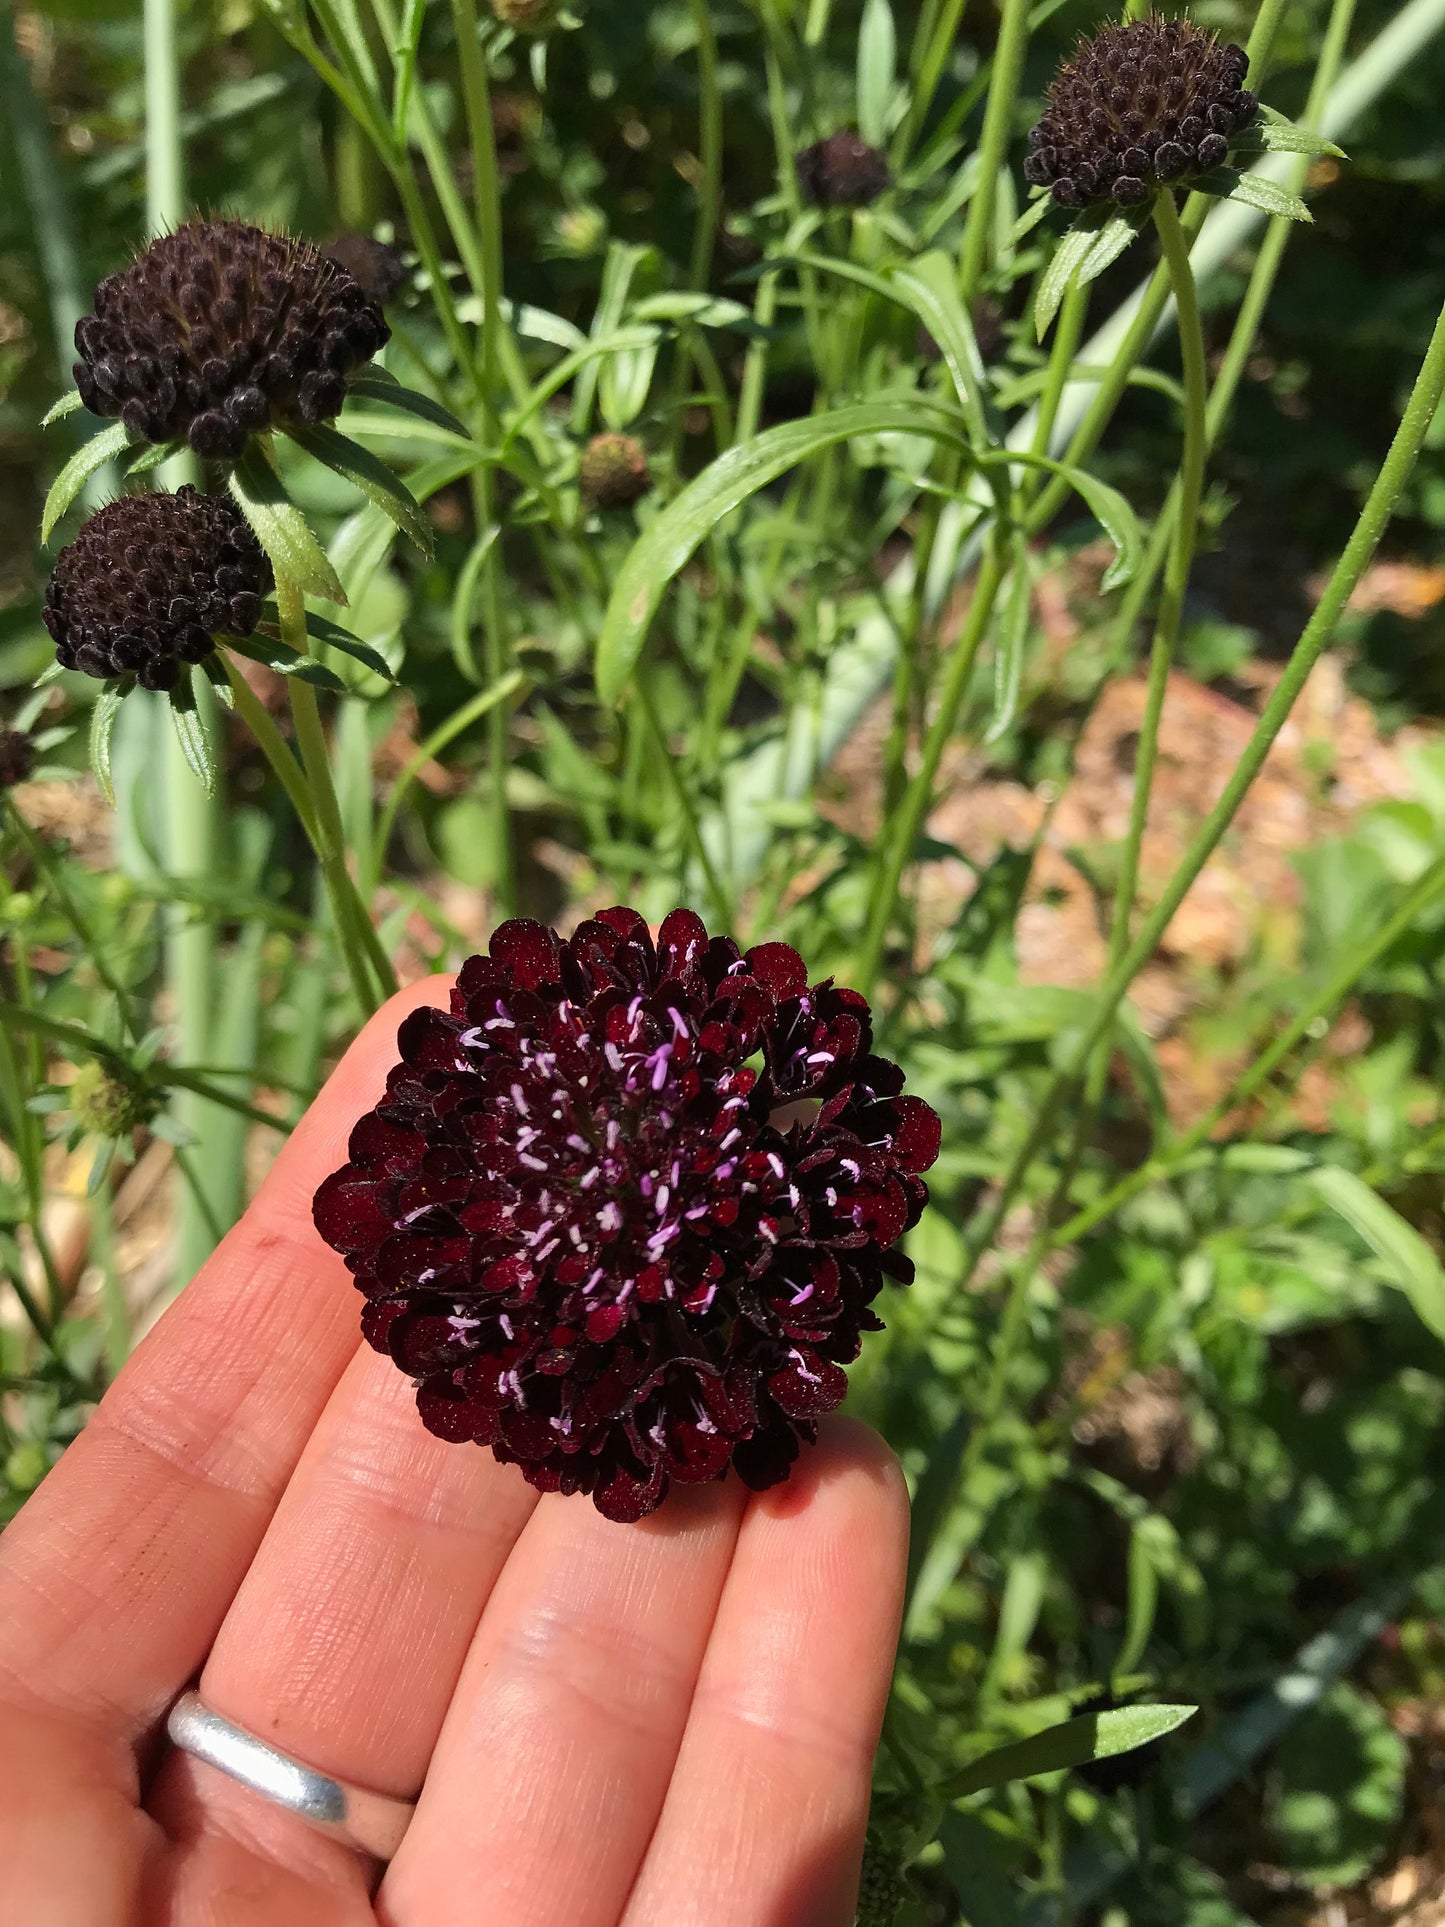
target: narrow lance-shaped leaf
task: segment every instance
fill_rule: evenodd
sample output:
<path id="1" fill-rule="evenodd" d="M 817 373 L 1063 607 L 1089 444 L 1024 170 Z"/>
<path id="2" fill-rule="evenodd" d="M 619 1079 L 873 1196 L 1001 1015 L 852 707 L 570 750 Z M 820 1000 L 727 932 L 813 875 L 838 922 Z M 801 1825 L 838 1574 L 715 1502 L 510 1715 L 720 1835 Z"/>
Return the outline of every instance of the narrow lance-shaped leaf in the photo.
<path id="1" fill-rule="evenodd" d="M 357 486 L 410 538 L 426 558 L 434 552 L 431 529 L 424 512 L 404 484 L 376 455 L 359 443 L 327 426 L 293 427 L 288 432 L 297 445 L 333 471 Z"/>
<path id="2" fill-rule="evenodd" d="M 440 403 L 420 392 L 402 385 L 373 364 L 348 384 L 348 399 L 363 399 L 400 410 L 465 439 L 470 439 L 470 433 L 463 423 Z"/>
<path id="3" fill-rule="evenodd" d="M 41 540 L 47 543 L 56 525 L 92 475 L 108 461 L 120 454 L 129 444 L 129 432 L 123 423 L 115 422 L 90 439 L 65 463 L 50 489 L 42 511 Z"/>
<path id="4" fill-rule="evenodd" d="M 169 704 L 176 734 L 186 761 L 208 796 L 214 793 L 216 778 L 216 765 L 213 751 L 197 710 L 194 688 L 189 673 L 183 673 L 182 678 L 169 693 Z"/>
<path id="5" fill-rule="evenodd" d="M 1394 1285 L 1405 1294 L 1423 1323 L 1439 1338 L 1445 1339 L 1445 1269 L 1425 1238 L 1356 1174 L 1339 1167 L 1324 1166 L 1311 1171 L 1307 1181 L 1329 1207 L 1346 1220 L 1378 1257 Z"/>
<path id="6" fill-rule="evenodd" d="M 938 1798 L 950 1804 L 984 1789 L 1071 1768 L 1131 1751 L 1175 1731 L 1199 1709 L 1193 1705 L 1151 1705 L 1116 1709 L 1077 1717 L 1029 1738 L 992 1751 L 971 1763 L 937 1790 Z"/>
<path id="7" fill-rule="evenodd" d="M 892 433 L 931 436 L 966 453 L 967 445 L 954 426 L 916 400 L 908 404 L 885 402 L 852 405 L 804 420 L 784 423 L 729 451 L 703 471 L 652 523 L 630 550 L 615 583 L 598 641 L 596 679 L 603 701 L 618 700 L 641 653 L 646 634 L 667 585 L 716 526 L 750 496 L 808 457 L 853 437 Z"/>
<path id="8" fill-rule="evenodd" d="M 1116 489 L 1101 481 L 1085 468 L 1046 457 L 1010 451 L 1004 454 L 989 453 L 978 457 L 981 466 L 989 467 L 1016 464 L 1028 467 L 1039 467 L 1061 476 L 1079 494 L 1116 546 L 1116 557 L 1102 579 L 1102 587 L 1109 589 L 1122 585 L 1135 575 L 1142 558 L 1143 540 L 1137 519 L 1127 499 Z"/>
<path id="9" fill-rule="evenodd" d="M 276 574 L 296 583 L 305 591 L 344 606 L 347 600 L 344 588 L 298 508 L 289 499 L 278 476 L 254 445 L 249 446 L 231 474 L 230 487 L 255 535 L 271 561 Z"/>
<path id="10" fill-rule="evenodd" d="M 1100 275 L 1129 246 L 1139 231 L 1139 217 L 1116 213 L 1097 226 L 1076 224 L 1064 234 L 1042 277 L 1035 300 L 1035 325 L 1037 338 L 1043 340 L 1064 297 L 1072 286 L 1085 285 Z"/>
<path id="11" fill-rule="evenodd" d="M 1032 581 L 1026 541 L 1018 532 L 1012 542 L 1012 575 L 995 646 L 994 681 L 994 717 L 983 739 L 987 745 L 1001 738 L 1012 725 L 1017 709 L 1032 601 Z"/>
<path id="12" fill-rule="evenodd" d="M 1252 172 L 1241 175 L 1227 195 L 1227 199 L 1257 208 L 1272 216 L 1283 216 L 1311 224 L 1313 218 L 1303 200 L 1281 184 L 1261 174 Z"/>
<path id="13" fill-rule="evenodd" d="M 1345 159 L 1345 151 L 1324 137 L 1299 126 L 1274 110 L 1261 104 L 1257 123 L 1231 143 L 1237 151 L 1247 151 L 1256 148 L 1268 151 L 1301 153 L 1312 156 Z"/>
<path id="14" fill-rule="evenodd" d="M 41 420 L 40 426 L 44 428 L 80 409 L 82 404 L 78 391 L 71 390 L 61 397 L 46 413 Z"/>
<path id="15" fill-rule="evenodd" d="M 397 680 L 383 655 L 348 630 L 315 611 L 307 610 L 306 615 L 306 631 L 312 638 L 348 655 L 376 674 L 393 683 Z M 267 635 L 279 636 L 279 613 L 275 600 L 268 600 L 263 606 L 261 627 Z"/>
<path id="16" fill-rule="evenodd" d="M 92 709 L 89 742 L 89 761 L 99 789 L 108 805 L 115 808 L 115 796 L 111 764 L 111 742 L 114 723 L 120 704 L 131 685 L 129 679 L 115 679 L 104 682 Z"/>
<path id="17" fill-rule="evenodd" d="M 233 653 L 262 664 L 277 672 L 334 692 L 344 690 L 345 685 L 332 670 L 300 653 L 278 638 L 272 639 L 260 633 L 246 638 L 227 637 L 224 646 Z"/>

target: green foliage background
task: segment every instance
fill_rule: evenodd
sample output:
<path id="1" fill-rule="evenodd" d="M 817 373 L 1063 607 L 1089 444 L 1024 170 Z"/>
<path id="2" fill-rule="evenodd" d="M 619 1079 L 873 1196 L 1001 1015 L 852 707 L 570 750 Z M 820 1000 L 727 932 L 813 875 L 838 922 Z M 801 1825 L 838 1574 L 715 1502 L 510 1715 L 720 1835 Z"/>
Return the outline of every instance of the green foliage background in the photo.
<path id="1" fill-rule="evenodd" d="M 1412 1846 L 1440 1765 L 1390 1724 L 1441 1690 L 1445 1126 L 1439 1102 L 1445 897 L 1426 893 L 1377 956 L 1361 952 L 1445 851 L 1445 748 L 1418 758 L 1412 800 L 1377 806 L 1302 858 L 1298 952 L 1202 983 L 1216 1049 L 1247 1060 L 1325 986 L 1363 1013 L 1370 1042 L 1342 1071 L 1328 1127 L 1306 1129 L 1290 1098 L 1326 1020 L 1285 1060 L 1279 1085 L 1185 1156 L 1168 1124 L 1151 1044 L 1127 1017 L 1109 1028 L 1112 1072 L 1091 1107 L 1073 1090 L 999 1225 L 989 1215 L 1095 999 L 1020 981 L 1015 926 L 1034 851 L 1004 851 L 941 939 L 915 942 L 915 893 L 949 848 L 911 839 L 903 891 L 879 893 L 884 858 L 817 807 L 848 709 L 839 681 L 894 690 L 886 845 L 958 637 L 947 606 L 889 578 L 911 554 L 950 571 L 938 519 L 961 474 L 920 427 L 956 404 L 916 317 L 826 267 L 890 276 L 929 251 L 963 255 L 1000 18 L 974 2 L 594 0 L 540 52 L 486 32 L 501 182 L 505 363 L 480 413 L 416 251 L 415 222 L 362 130 L 299 51 L 301 0 L 207 0 L 176 18 L 188 203 L 323 238 L 349 226 L 392 238 L 409 267 L 388 365 L 465 415 L 495 462 L 368 418 L 366 433 L 430 506 L 437 553 L 425 563 L 337 478 L 298 460 L 284 472 L 349 588 L 348 624 L 386 659 L 402 688 L 321 649 L 348 691 L 327 710 L 347 846 L 388 948 L 416 972 L 464 955 L 457 891 L 548 918 L 623 899 L 654 916 L 683 899 L 846 977 L 866 950 L 870 900 L 883 913 L 882 1040 L 946 1120 L 932 1207 L 911 1243 L 920 1272 L 855 1370 L 852 1402 L 900 1452 L 915 1489 L 914 1587 L 877 1791 L 880 1851 L 917 1854 L 904 1919 L 989 1927 L 1303 1920 L 1307 1896 L 1360 1882 Z M 251 743 L 213 712 L 225 798 L 206 807 L 175 758 L 162 705 L 129 698 L 115 728 L 115 865 L 105 868 L 5 805 L 0 1257 L 32 1316 L 0 1324 L 0 1451 L 12 1510 L 64 1448 L 134 1337 L 109 1223 L 113 1181 L 145 1139 L 108 1139 L 87 1207 L 100 1292 L 72 1302 L 44 1245 L 58 1150 L 97 1142 L 69 1082 L 73 1066 L 116 1064 L 147 1094 L 140 1127 L 176 1143 L 177 1288 L 245 1202 L 248 1137 L 294 1117 L 357 1021 L 308 847 Z M 1339 559 L 1427 349 L 1443 281 L 1441 6 L 1313 185 L 1314 228 L 1290 236 L 1211 475 L 1182 661 L 1206 682 L 1290 654 L 1310 606 L 1303 585 Z M 46 772 L 80 782 L 92 685 L 68 676 L 38 714 L 27 693 L 52 653 L 37 616 L 46 565 L 34 532 L 75 420 L 38 427 L 68 382 L 68 332 L 95 284 L 146 236 L 147 91 L 159 54 L 130 0 L 44 0 L 0 31 L 0 689 L 39 732 Z M 1024 783 L 1062 782 L 1089 705 L 1148 642 L 1114 595 L 1090 589 L 1072 658 L 1054 666 L 1033 626 L 989 628 L 951 731 Z M 960 308 L 987 343 L 986 409 L 1014 421 L 1046 377 L 1028 307 L 1059 223 L 1014 242 L 1022 138 L 1053 68 L 1099 9 L 1034 7 L 979 281 Z M 474 189 L 453 9 L 421 0 L 394 26 L 416 57 L 395 146 L 435 232 L 467 343 L 486 312 L 448 211 Z M 753 494 L 667 583 L 637 544 L 733 437 L 867 403 L 876 421 Z M 1202 1712 L 1155 1748 L 944 1801 L 939 1790 L 977 1755 L 1104 1706 L 1193 1701 Z M 1178 462 L 1177 355 L 1166 337 L 1087 460 L 1150 530 Z M 1419 619 L 1350 616 L 1335 639 L 1388 727 L 1445 705 L 1440 604 Z M 877 209 L 796 228 L 794 149 L 859 116 L 892 142 L 900 181 Z M 579 447 L 602 425 L 641 437 L 658 486 L 636 514 L 589 516 L 575 489 Z M 1421 564 L 1445 560 L 1445 433 L 1435 424 L 1387 542 Z M 659 598 L 647 651 L 599 699 L 594 657 L 626 567 Z M 1302 113 L 1326 31 L 1326 8 L 1290 3 L 1280 14 L 1266 96 Z M 1206 339 L 1216 368 L 1258 256 L 1256 229 L 1203 285 Z M 1167 1425 L 1155 1459 L 1087 1420 L 1164 1386 Z M 1060 571 L 1099 531 L 1075 495 L 1035 539 L 1032 570 Z M 698 249 L 708 190 L 698 131 L 711 99 L 722 115 L 717 245 Z M 1094 284 L 1089 319 L 1106 317 L 1153 267 L 1143 240 Z M 1346 74 L 1399 12 L 1366 0 L 1343 15 Z M 402 724 L 447 781 L 401 781 L 387 739 Z M 1242 42 L 1255 16 L 1229 0 L 1195 16 Z M 383 71 L 377 18 L 341 6 Z M 604 337 L 612 343 L 556 385 L 562 357 Z M 914 112 L 933 48 L 938 88 Z"/>

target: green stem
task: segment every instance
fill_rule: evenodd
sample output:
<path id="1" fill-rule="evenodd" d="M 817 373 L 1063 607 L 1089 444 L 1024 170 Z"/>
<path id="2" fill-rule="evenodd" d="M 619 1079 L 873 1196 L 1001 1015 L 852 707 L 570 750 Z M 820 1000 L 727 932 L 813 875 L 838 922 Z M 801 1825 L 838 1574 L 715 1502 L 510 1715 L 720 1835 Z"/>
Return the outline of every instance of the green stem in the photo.
<path id="1" fill-rule="evenodd" d="M 396 989 L 395 975 L 365 910 L 359 900 L 346 865 L 343 830 L 315 690 L 310 684 L 294 677 L 287 678 L 293 721 L 314 813 L 316 855 L 326 882 L 337 937 L 361 1014 L 368 1016 Z M 282 638 L 300 653 L 308 653 L 303 593 L 292 579 L 278 573 L 276 587 Z"/>
<path id="2" fill-rule="evenodd" d="M 894 153 L 895 167 L 900 171 L 905 167 L 919 138 L 944 71 L 951 56 L 967 0 L 946 0 L 942 15 L 938 15 L 937 6 L 932 3 L 921 19 L 916 45 L 922 47 L 922 55 L 915 63 L 917 74 L 908 111 L 899 134 Z"/>
<path id="3" fill-rule="evenodd" d="M 501 301 L 504 267 L 500 190 L 486 57 L 479 38 L 475 0 L 451 0 L 473 164 L 476 252 L 463 255 L 475 291 L 482 303 L 483 323 L 480 375 L 483 425 L 491 437 L 502 350 Z M 504 915 L 516 909 L 515 853 L 508 792 L 508 717 L 504 704 L 488 704 L 489 779 L 494 885 Z M 510 655 L 501 572 L 502 552 L 500 541 L 490 541 L 482 552 L 479 583 L 487 683 L 494 688 L 507 674 Z M 496 521 L 492 471 L 485 463 L 472 472 L 472 491 L 478 531 L 485 534 Z"/>
<path id="4" fill-rule="evenodd" d="M 674 795 L 687 837 L 693 849 L 722 929 L 729 932 L 734 926 L 734 907 L 707 849 L 690 792 L 679 771 L 671 747 L 668 743 L 644 676 L 638 676 L 634 683 L 640 706 L 665 774 Z"/>
<path id="5" fill-rule="evenodd" d="M 1055 325 L 1053 342 L 1044 385 L 1039 398 L 1034 434 L 1030 449 L 1034 456 L 1047 457 L 1057 413 L 1076 355 L 1088 309 L 1089 285 L 1076 280 L 1067 288 Z M 1036 491 L 1046 478 L 1046 472 L 1040 469 L 1027 476 L 1023 484 L 1026 496 Z"/>
<path id="6" fill-rule="evenodd" d="M 304 773 L 271 716 L 233 660 L 222 651 L 221 660 L 233 692 L 236 708 L 280 781 L 314 850 L 320 855 L 320 837 L 314 801 Z"/>
<path id="7" fill-rule="evenodd" d="M 1366 972 L 1415 926 L 1417 919 L 1445 893 L 1445 859 L 1439 857 L 1415 882 L 1387 921 L 1351 950 L 1323 985 L 1223 1097 L 1180 1138 L 1124 1178 L 1107 1193 L 1050 1234 L 1047 1244 L 1050 1249 L 1077 1241 L 1140 1192 L 1174 1172 L 1212 1137 L 1219 1125 L 1264 1086 L 1287 1056 L 1309 1036 L 1316 1024 L 1342 1003 Z"/>
<path id="8" fill-rule="evenodd" d="M 1176 651 L 1185 595 L 1193 560 L 1207 449 L 1207 376 L 1201 318 L 1187 247 L 1170 190 L 1155 196 L 1154 216 L 1175 298 L 1184 382 L 1184 444 L 1179 476 L 1180 497 L 1151 648 L 1145 704 L 1136 756 L 1129 822 L 1122 849 L 1113 906 L 1108 962 L 1113 969 L 1127 948 L 1169 674 Z M 1107 1066 L 1107 1051 L 1100 1053 L 1091 1076 L 1091 1098 L 1097 1098 Z"/>
<path id="9" fill-rule="evenodd" d="M 1061 1110 L 1139 969 L 1149 960 L 1180 905 L 1227 830 L 1276 739 L 1390 521 L 1445 390 L 1445 313 L 1443 309 L 1398 429 L 1351 536 L 1245 750 L 1162 895 L 1134 941 L 1107 978 L 1090 1024 L 1047 1089 L 1034 1125 L 1013 1159 L 991 1206 L 967 1241 L 959 1291 L 965 1288 L 1024 1183 L 1038 1153 L 1050 1137 Z"/>
<path id="10" fill-rule="evenodd" d="M 524 680 L 520 672 L 514 670 L 499 683 L 479 693 L 457 710 L 425 740 L 409 760 L 396 780 L 383 808 L 374 842 L 374 861 L 378 873 L 383 865 L 401 803 L 418 773 L 454 739 L 497 705 L 506 701 L 521 688 Z"/>
<path id="11" fill-rule="evenodd" d="M 979 152 L 979 177 L 968 208 L 959 269 L 960 290 L 966 303 L 978 293 L 990 239 L 997 179 L 1004 161 L 1011 131 L 1019 78 L 1028 35 L 1028 0 L 1003 0 L 1001 16 Z"/>
<path id="12" fill-rule="evenodd" d="M 1005 569 L 1005 549 L 995 530 L 978 572 L 965 624 L 949 661 L 934 719 L 926 738 L 921 761 L 886 832 L 871 892 L 868 916 L 853 979 L 864 996 L 871 996 L 881 965 L 884 946 L 903 875 L 928 809 L 944 749 L 954 733 L 970 681 L 975 658 L 988 625 Z"/>

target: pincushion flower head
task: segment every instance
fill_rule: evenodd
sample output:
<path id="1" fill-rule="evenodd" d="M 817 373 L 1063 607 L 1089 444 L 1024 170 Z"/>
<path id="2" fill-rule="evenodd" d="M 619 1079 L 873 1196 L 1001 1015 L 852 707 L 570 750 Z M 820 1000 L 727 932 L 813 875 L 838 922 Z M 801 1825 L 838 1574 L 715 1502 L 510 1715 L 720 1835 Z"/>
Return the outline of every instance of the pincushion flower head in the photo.
<path id="1" fill-rule="evenodd" d="M 1146 220 L 1175 220 L 1173 195 L 1181 188 L 1202 191 L 1295 219 L 1310 220 L 1304 201 L 1274 178 L 1242 170 L 1250 158 L 1268 150 L 1339 156 L 1340 151 L 1263 106 L 1245 84 L 1249 55 L 1185 19 L 1155 16 L 1109 24 L 1081 43 L 1050 84 L 1042 116 L 1029 135 L 1024 172 L 1038 200 L 1013 231 L 1017 242 L 1053 205 L 1075 212 L 1071 227 L 1042 273 L 1035 297 L 1035 324 L 1042 338 L 1067 289 L 1094 280 L 1129 244 Z"/>
<path id="2" fill-rule="evenodd" d="M 391 333 L 380 309 L 339 261 L 302 241 L 229 220 L 193 221 L 154 241 L 133 263 L 99 283 L 92 314 L 77 322 L 75 380 L 83 402 L 95 414 L 120 418 L 135 438 L 159 444 L 183 440 L 201 457 L 234 460 L 253 434 L 289 424 L 313 426 L 337 416 L 347 395 L 347 379 L 378 352 Z"/>
<path id="3" fill-rule="evenodd" d="M 201 663 L 213 652 L 218 631 L 244 639 L 256 630 L 272 579 L 271 565 L 239 511 L 228 498 L 204 496 L 188 485 L 177 493 L 130 496 L 113 501 L 89 519 L 59 557 L 51 577 L 42 614 L 62 667 L 103 679 L 131 677 L 144 688 L 167 691 L 176 685 L 183 665 Z"/>
<path id="4" fill-rule="evenodd" d="M 862 207 L 872 204 L 888 189 L 891 177 L 887 156 L 864 140 L 856 130 L 843 129 L 799 152 L 795 163 L 799 185 L 805 200 L 820 207 Z"/>
<path id="5" fill-rule="evenodd" d="M 922 1211 L 940 1123 L 890 1062 L 873 1054 L 867 1001 L 830 981 L 810 985 L 799 954 L 777 942 L 742 952 L 686 909 L 672 912 L 654 941 L 639 914 L 618 907 L 584 923 L 569 940 L 532 921 L 505 922 L 460 974 L 447 1011 L 425 1008 L 406 1019 L 384 1097 L 354 1128 L 347 1163 L 319 1188 L 313 1209 L 320 1234 L 344 1257 L 365 1297 L 364 1336 L 415 1379 L 421 1420 L 441 1438 L 484 1444 L 540 1490 L 588 1494 L 607 1518 L 635 1521 L 660 1505 L 671 1483 L 715 1480 L 731 1467 L 755 1490 L 777 1483 L 847 1389 L 844 1368 L 879 1321 L 869 1307 L 886 1278 L 906 1283 L 912 1267 L 894 1246 Z"/>
<path id="6" fill-rule="evenodd" d="M 1226 160 L 1232 140 L 1255 119 L 1259 102 L 1243 85 L 1249 61 L 1242 47 L 1222 44 L 1188 20 L 1155 17 L 1107 26 L 1081 45 L 1052 82 L 1042 118 L 1030 134 L 1025 176 L 1032 184 L 1048 187 L 1055 201 L 1069 209 L 1102 202 L 1128 208 L 1143 204 L 1159 186 L 1206 174 Z"/>

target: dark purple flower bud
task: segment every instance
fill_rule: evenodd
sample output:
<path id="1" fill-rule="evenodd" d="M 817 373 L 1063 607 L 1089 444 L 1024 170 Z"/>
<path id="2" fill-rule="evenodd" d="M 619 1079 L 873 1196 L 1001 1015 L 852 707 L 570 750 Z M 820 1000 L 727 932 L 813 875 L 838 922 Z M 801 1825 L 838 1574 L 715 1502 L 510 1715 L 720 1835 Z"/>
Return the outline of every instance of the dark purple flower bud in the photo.
<path id="1" fill-rule="evenodd" d="M 602 509 L 623 509 L 632 505 L 648 493 L 653 485 L 644 448 L 635 438 L 619 433 L 602 433 L 593 438 L 584 449 L 579 462 L 579 487 L 584 500 L 590 506 Z"/>
<path id="2" fill-rule="evenodd" d="M 809 980 L 799 954 L 777 942 L 742 951 L 687 910 L 673 911 L 654 940 L 637 912 L 618 907 L 584 923 L 569 940 L 532 921 L 507 921 L 461 971 L 447 1011 L 423 1008 L 404 1020 L 384 1098 L 354 1126 L 347 1163 L 318 1189 L 314 1221 L 366 1294 L 362 1333 L 415 1380 L 422 1422 L 441 1438 L 484 1444 L 541 1491 L 586 1492 L 609 1519 L 636 1520 L 659 1506 L 671 1483 L 720 1479 L 730 1465 L 755 1490 L 782 1480 L 821 1416 L 840 1405 L 863 1332 L 880 1328 L 870 1305 L 886 1279 L 908 1282 L 913 1267 L 893 1248 L 927 1201 L 921 1176 L 939 1152 L 939 1118 L 918 1098 L 901 1096 L 902 1072 L 872 1051 L 870 1008 L 858 992 Z"/>
<path id="3" fill-rule="evenodd" d="M 184 440 L 205 459 L 235 460 L 254 432 L 334 416 L 344 399 L 344 381 L 390 338 L 380 307 L 342 262 L 305 242 L 232 221 L 195 221 L 157 240 L 125 270 L 107 277 L 97 290 L 94 313 L 77 323 L 75 378 L 83 400 L 94 413 L 121 417 L 134 435 L 152 442 Z M 302 397 L 303 378 L 320 363 L 322 342 L 343 344 L 329 364 L 334 380 Z"/>
<path id="4" fill-rule="evenodd" d="M 1107 26 L 1081 45 L 1053 80 L 1040 121 L 1030 136 L 1032 151 L 1024 169 L 1029 183 L 1049 187 L 1055 200 L 1068 207 L 1097 204 L 1138 205 L 1164 184 L 1204 174 L 1227 158 L 1230 141 L 1254 119 L 1258 102 L 1240 87 L 1249 61 L 1241 48 L 1223 44 L 1185 19 L 1156 17 Z"/>
<path id="5" fill-rule="evenodd" d="M 28 732 L 0 726 L 0 793 L 28 780 L 34 765 L 34 745 Z"/>
<path id="6" fill-rule="evenodd" d="M 798 153 L 795 164 L 799 185 L 805 200 L 822 207 L 857 207 L 871 204 L 889 187 L 891 177 L 887 157 L 863 140 L 855 130 L 842 130 Z"/>
<path id="7" fill-rule="evenodd" d="M 260 618 L 261 598 L 273 582 L 271 566 L 241 514 L 228 497 L 202 495 L 188 485 L 176 492 L 121 497 L 88 519 L 55 562 L 42 615 L 63 667 L 104 678 L 132 674 L 148 689 L 168 689 L 176 683 L 180 664 L 200 662 L 212 651 L 214 634 L 249 635 Z"/>

